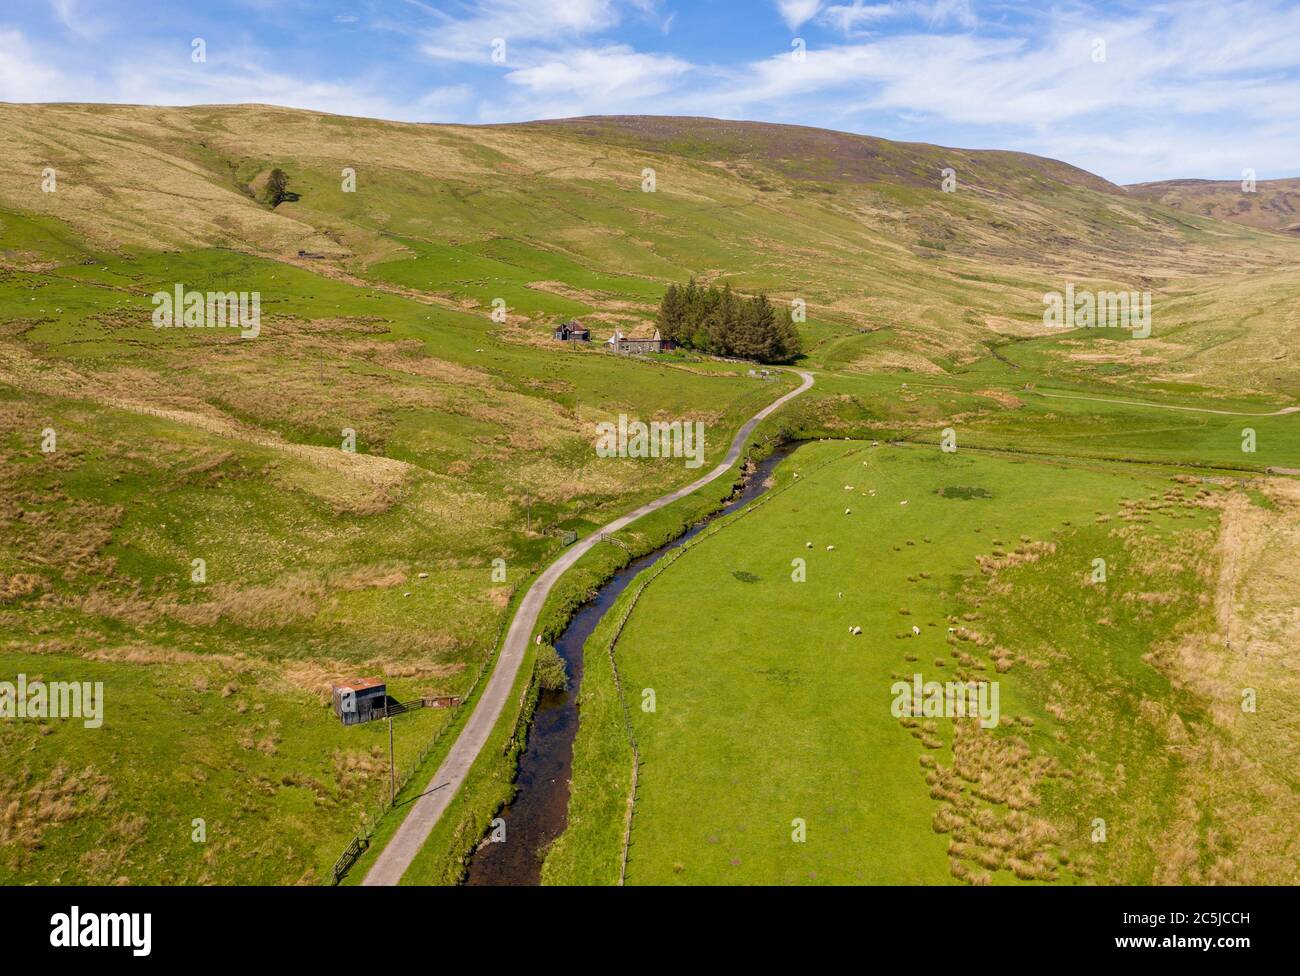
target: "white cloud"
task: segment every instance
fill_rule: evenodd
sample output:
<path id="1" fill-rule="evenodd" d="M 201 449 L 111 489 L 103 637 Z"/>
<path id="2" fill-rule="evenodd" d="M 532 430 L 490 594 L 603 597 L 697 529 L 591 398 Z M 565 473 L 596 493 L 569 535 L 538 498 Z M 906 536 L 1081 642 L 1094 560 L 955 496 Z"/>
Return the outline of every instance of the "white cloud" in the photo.
<path id="1" fill-rule="evenodd" d="M 954 24 L 963 27 L 973 27 L 978 22 L 967 0 L 897 0 L 893 2 L 865 3 L 861 0 L 853 0 L 852 4 L 836 4 L 828 6 L 818 19 L 818 23 L 835 28 L 846 34 L 858 34 L 865 28 L 896 18 L 915 18 L 932 27 Z"/>
<path id="2" fill-rule="evenodd" d="M 21 32 L 0 29 L 0 101 L 23 102 L 84 101 L 172 106 L 223 103 L 268 103 L 338 114 L 403 120 L 437 118 L 452 105 L 468 105 L 474 94 L 466 88 L 439 88 L 418 99 L 393 101 L 379 81 L 344 82 L 309 79 L 263 68 L 274 61 L 261 50 L 220 51 L 218 58 L 210 48 L 208 64 L 191 63 L 188 43 L 177 50 L 154 49 L 134 52 L 133 56 L 101 67 L 94 59 L 57 59 L 32 45 Z"/>
<path id="3" fill-rule="evenodd" d="M 103 26 L 94 19 L 80 0 L 47 0 L 53 13 L 66 30 L 83 39 L 91 38 L 102 32 Z"/>
<path id="4" fill-rule="evenodd" d="M 511 104 L 510 115 L 515 118 L 544 118 L 595 114 L 660 113 L 665 111 L 664 95 L 680 101 L 674 94 L 684 75 L 693 69 L 690 63 L 670 55 L 640 53 L 624 45 L 611 45 L 606 47 L 570 50 L 534 65 L 509 72 L 505 78 L 519 93 Z"/>
<path id="5" fill-rule="evenodd" d="M 596 49 L 579 49 L 532 67 L 512 71 L 506 77 L 509 82 L 540 94 L 571 93 L 586 95 L 604 92 L 635 91 L 646 95 L 667 90 L 678 77 L 691 68 L 688 63 L 672 56 L 637 53 L 623 44 Z"/>
<path id="6" fill-rule="evenodd" d="M 36 51 L 19 31 L 0 29 L 0 100 L 18 102 L 72 101 L 88 97 L 89 89 L 84 85 L 72 82 L 54 67 L 54 61 Z"/>
<path id="7" fill-rule="evenodd" d="M 493 40 L 500 37 L 506 41 L 507 52 L 516 45 L 565 42 L 612 28 L 621 21 L 618 7 L 614 0 L 484 0 L 467 16 L 457 17 L 422 3 L 416 4 L 436 18 L 437 24 L 424 32 L 422 50 L 428 56 L 439 60 L 490 63 Z M 645 4 L 638 4 L 638 9 L 646 10 Z"/>
<path id="8" fill-rule="evenodd" d="M 778 9 L 787 26 L 792 30 L 797 30 L 802 24 L 811 19 L 817 14 L 821 6 L 821 0 L 776 0 Z"/>

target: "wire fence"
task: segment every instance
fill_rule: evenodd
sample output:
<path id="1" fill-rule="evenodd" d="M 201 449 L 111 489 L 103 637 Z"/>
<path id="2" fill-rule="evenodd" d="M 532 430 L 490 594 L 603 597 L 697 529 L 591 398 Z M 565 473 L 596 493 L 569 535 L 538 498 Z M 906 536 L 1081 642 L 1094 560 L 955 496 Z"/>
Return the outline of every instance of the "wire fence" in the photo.
<path id="1" fill-rule="evenodd" d="M 351 840 L 333 866 L 331 883 L 336 885 L 368 847 L 375 830 L 382 819 L 393 807 L 395 796 L 402 793 L 455 722 L 457 710 L 450 710 L 447 718 L 432 737 L 421 749 L 414 760 L 397 780 L 396 789 L 385 793 L 373 808 L 363 811 L 361 829 Z M 471 685 L 461 696 L 460 709 L 472 705 L 475 694 L 484 678 L 491 670 L 499 650 L 505 626 L 514 614 L 506 613 L 499 622 L 491 653 L 485 656 Z M 514 589 L 506 607 L 513 606 Z"/>
<path id="2" fill-rule="evenodd" d="M 785 485 L 767 492 L 731 516 L 716 520 L 695 537 L 666 554 L 654 566 L 652 571 L 639 583 L 607 645 L 607 649 L 616 689 L 622 709 L 626 734 L 632 757 L 632 768 L 619 870 L 619 887 L 625 883 L 635 809 L 640 761 L 639 751 L 629 709 L 616 660 L 616 645 L 640 599 L 649 584 L 686 553 L 729 526 L 760 508 L 798 483 L 793 479 Z M 860 449 L 854 448 L 811 469 L 808 476 L 827 466 L 857 454 Z"/>

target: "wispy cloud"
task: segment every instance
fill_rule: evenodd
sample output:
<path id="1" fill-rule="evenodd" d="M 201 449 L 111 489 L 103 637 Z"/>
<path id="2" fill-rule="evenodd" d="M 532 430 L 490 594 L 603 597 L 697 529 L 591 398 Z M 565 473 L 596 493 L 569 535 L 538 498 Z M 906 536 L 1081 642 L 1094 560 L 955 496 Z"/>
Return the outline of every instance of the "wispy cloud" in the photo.
<path id="1" fill-rule="evenodd" d="M 422 52 L 435 59 L 464 62 L 491 63 L 494 42 L 498 39 L 506 41 L 506 51 L 516 45 L 566 43 L 610 29 L 620 22 L 620 7 L 612 0 L 490 0 L 454 13 L 411 0 L 413 4 L 426 12 L 435 23 L 422 33 Z"/>
<path id="2" fill-rule="evenodd" d="M 861 0 L 855 0 L 850 4 L 829 4 L 819 17 L 819 22 L 850 35 L 893 19 L 917 19 L 933 27 L 951 24 L 969 28 L 976 25 L 976 18 L 968 0 L 896 0 L 892 2 L 865 3 Z"/>

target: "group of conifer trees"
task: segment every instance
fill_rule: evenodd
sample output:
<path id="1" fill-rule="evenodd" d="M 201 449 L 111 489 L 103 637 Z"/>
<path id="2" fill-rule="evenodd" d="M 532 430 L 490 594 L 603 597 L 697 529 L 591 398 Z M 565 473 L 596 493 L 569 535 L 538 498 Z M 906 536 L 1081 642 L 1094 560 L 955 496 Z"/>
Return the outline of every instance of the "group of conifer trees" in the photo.
<path id="1" fill-rule="evenodd" d="M 663 338 L 675 340 L 681 346 L 714 355 L 747 359 L 765 363 L 786 363 L 796 358 L 801 352 L 800 337 L 788 314 L 778 314 L 764 294 L 749 298 L 736 295 L 728 284 L 722 288 L 698 285 L 693 277 L 686 286 L 670 285 L 661 303 L 655 322 Z"/>

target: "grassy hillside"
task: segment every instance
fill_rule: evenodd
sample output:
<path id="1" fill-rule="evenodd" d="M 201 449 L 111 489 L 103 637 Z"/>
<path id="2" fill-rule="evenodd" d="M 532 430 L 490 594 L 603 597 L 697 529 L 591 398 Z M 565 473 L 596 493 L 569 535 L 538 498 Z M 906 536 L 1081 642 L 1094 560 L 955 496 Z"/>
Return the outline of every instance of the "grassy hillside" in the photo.
<path id="1" fill-rule="evenodd" d="M 1266 180 L 1256 182 L 1253 189 L 1247 192 L 1242 181 L 1219 181 L 1186 179 L 1137 184 L 1125 188 L 1130 194 L 1157 202 L 1177 210 L 1231 221 L 1249 226 L 1293 234 L 1300 233 L 1300 179 Z"/>
<path id="2" fill-rule="evenodd" d="M 787 386 L 748 377 L 746 366 L 680 355 L 631 360 L 549 341 L 555 319 L 578 315 L 602 338 L 648 321 L 666 284 L 694 275 L 808 306 L 801 330 L 819 385 L 793 412 L 802 430 L 931 438 L 955 419 L 971 445 L 1261 467 L 1297 463 L 1293 417 L 1260 418 L 1258 453 L 1242 456 L 1239 419 L 1043 397 L 1051 391 L 1270 412 L 1295 402 L 1298 241 L 1135 197 L 1066 164 L 1009 153 L 952 150 L 801 129 L 695 120 L 606 119 L 484 127 L 409 125 L 260 107 L 0 106 L 0 166 L 19 176 L 0 185 L 0 547 L 0 663 L 5 674 L 105 681 L 108 719 L 99 731 L 52 721 L 0 723 L 0 791 L 13 798 L 0 819 L 0 881 L 320 882 L 337 852 L 387 789 L 381 729 L 342 729 L 324 704 L 329 681 L 357 674 L 386 676 L 396 698 L 465 691 L 488 662 L 511 595 L 562 548 L 561 531 L 584 532 L 693 476 L 681 463 L 596 458 L 595 423 L 619 416 L 706 421 L 709 464 L 718 459 L 736 426 Z M 1156 313 L 1151 340 L 1044 329 L 1042 294 L 1065 286 L 1150 288 Z M 225 330 L 154 329 L 150 295 L 175 287 L 261 293 L 263 322 L 256 339 Z M 426 713 L 398 721 L 398 765 L 407 768 L 450 715 Z M 272 168 L 284 169 L 297 199 L 272 207 L 261 195 Z M 957 192 L 941 191 L 939 169 L 957 170 Z M 207 842 L 191 841 L 194 818 L 207 822 Z M 642 192 L 643 169 L 655 169 L 655 192 Z"/>

